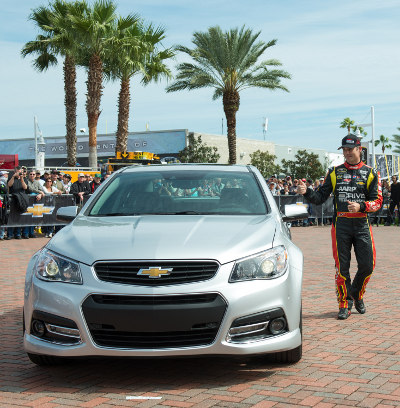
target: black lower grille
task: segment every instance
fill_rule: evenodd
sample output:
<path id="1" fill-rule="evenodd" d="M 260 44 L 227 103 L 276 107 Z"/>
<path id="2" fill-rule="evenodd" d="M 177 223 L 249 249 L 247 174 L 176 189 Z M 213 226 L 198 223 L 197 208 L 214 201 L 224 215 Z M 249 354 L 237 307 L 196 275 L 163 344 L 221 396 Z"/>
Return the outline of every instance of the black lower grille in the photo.
<path id="1" fill-rule="evenodd" d="M 121 348 L 150 349 L 156 349 L 182 347 L 208 345 L 212 343 L 216 336 L 219 327 L 212 329 L 205 328 L 193 330 L 185 332 L 172 332 L 148 333 L 118 332 L 106 329 L 98 330 L 92 330 L 91 333 L 95 341 L 98 345 L 106 347 Z"/>
<path id="2" fill-rule="evenodd" d="M 171 285 L 208 280 L 214 277 L 219 267 L 218 263 L 214 261 L 178 262 L 163 261 L 134 261 L 130 262 L 99 262 L 94 265 L 95 272 L 100 280 L 115 283 L 134 285 L 156 286 Z"/>
<path id="3" fill-rule="evenodd" d="M 118 348 L 153 349 L 174 348 L 208 345 L 214 342 L 227 307 L 225 300 L 218 293 L 205 293 L 207 294 L 129 296 L 96 294 L 89 296 L 82 305 L 83 314 L 94 342 L 100 346 Z"/>

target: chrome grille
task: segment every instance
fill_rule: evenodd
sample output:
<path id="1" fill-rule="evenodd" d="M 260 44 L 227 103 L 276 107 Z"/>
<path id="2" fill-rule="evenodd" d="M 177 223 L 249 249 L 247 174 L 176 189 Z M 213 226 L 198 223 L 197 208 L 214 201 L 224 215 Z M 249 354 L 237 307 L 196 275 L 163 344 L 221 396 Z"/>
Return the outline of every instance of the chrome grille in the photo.
<path id="1" fill-rule="evenodd" d="M 219 267 L 218 263 L 214 261 L 193 261 L 189 262 L 159 261 L 152 261 L 148 262 L 144 261 L 128 261 L 124 262 L 99 262 L 93 265 L 97 276 L 100 280 L 108 282 L 132 285 L 157 286 L 173 285 L 207 280 L 214 277 Z M 137 275 L 141 269 L 157 268 L 159 267 L 162 269 L 172 269 L 168 275 L 163 275 L 157 278 L 152 278 L 146 275 Z"/>

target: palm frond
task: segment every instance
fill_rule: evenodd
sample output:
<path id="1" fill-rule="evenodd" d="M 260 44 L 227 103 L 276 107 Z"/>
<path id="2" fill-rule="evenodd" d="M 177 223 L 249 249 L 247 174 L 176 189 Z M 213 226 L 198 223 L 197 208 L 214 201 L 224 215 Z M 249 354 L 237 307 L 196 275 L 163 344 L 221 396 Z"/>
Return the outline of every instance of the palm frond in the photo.
<path id="1" fill-rule="evenodd" d="M 243 25 L 241 28 L 236 28 L 223 32 L 219 26 L 210 27 L 206 32 L 194 32 L 192 42 L 195 47 L 191 48 L 179 44 L 175 49 L 190 56 L 193 60 L 193 64 L 181 64 L 177 65 L 176 87 L 173 83 L 167 88 L 168 92 L 185 89 L 193 89 L 208 86 L 216 89 L 221 88 L 217 93 L 214 89 L 214 98 L 221 96 L 221 92 L 233 92 L 253 86 L 272 89 L 279 89 L 287 91 L 287 88 L 280 83 L 280 79 L 291 79 L 290 74 L 282 70 L 267 69 L 268 66 L 281 66 L 281 62 L 276 59 L 270 59 L 258 62 L 260 58 L 268 49 L 276 44 L 276 38 L 268 42 L 259 41 L 261 32 L 254 32 Z"/>

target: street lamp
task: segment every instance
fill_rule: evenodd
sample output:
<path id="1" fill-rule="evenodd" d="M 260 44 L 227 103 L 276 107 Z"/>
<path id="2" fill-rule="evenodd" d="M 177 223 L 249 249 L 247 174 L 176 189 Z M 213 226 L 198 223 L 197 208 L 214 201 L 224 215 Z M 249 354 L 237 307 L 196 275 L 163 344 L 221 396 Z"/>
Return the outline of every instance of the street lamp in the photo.
<path id="1" fill-rule="evenodd" d="M 44 150 L 45 142 L 42 133 L 40 130 L 38 125 L 36 116 L 34 116 L 34 125 L 35 147 L 35 168 L 38 170 L 42 170 L 44 169 L 45 161 L 45 148 Z M 39 137 L 38 139 L 38 135 L 39 133 Z"/>
<path id="2" fill-rule="evenodd" d="M 360 124 L 356 125 L 359 133 L 358 127 L 366 127 L 370 126 L 371 128 L 371 134 L 372 138 L 371 143 L 372 141 L 372 147 L 371 151 L 372 155 L 372 162 L 371 167 L 375 167 L 375 147 L 374 132 L 375 128 L 374 111 L 374 106 L 371 106 L 371 123 L 364 124 Z M 357 136 L 357 132 L 356 130 L 356 134 Z"/>

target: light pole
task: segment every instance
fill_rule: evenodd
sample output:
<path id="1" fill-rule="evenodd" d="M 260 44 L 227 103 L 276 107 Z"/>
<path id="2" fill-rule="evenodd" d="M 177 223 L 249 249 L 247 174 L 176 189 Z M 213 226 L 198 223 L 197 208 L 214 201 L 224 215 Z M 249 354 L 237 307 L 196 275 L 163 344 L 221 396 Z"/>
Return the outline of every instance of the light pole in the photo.
<path id="1" fill-rule="evenodd" d="M 371 152 L 372 158 L 372 162 L 371 167 L 375 168 L 375 148 L 374 129 L 374 106 L 371 106 L 371 123 L 365 124 L 360 124 L 356 125 L 358 131 L 358 127 L 367 127 L 371 126 L 372 130 L 371 131 L 372 140 L 371 138 L 372 146 Z"/>
<path id="2" fill-rule="evenodd" d="M 34 127 L 35 149 L 35 168 L 38 170 L 42 170 L 44 169 L 45 161 L 45 153 L 44 149 L 45 143 L 42 133 L 39 128 L 36 116 L 34 116 Z M 38 139 L 38 135 L 39 133 L 39 137 Z"/>

